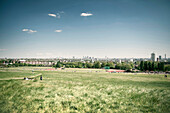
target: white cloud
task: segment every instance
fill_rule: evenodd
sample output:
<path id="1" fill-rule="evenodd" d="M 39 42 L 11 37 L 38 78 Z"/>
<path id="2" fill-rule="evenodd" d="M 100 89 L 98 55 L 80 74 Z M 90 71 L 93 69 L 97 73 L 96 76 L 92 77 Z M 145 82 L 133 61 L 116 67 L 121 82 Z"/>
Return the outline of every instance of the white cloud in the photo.
<path id="1" fill-rule="evenodd" d="M 36 30 L 32 30 L 30 29 L 28 33 L 33 33 L 38 32 Z"/>
<path id="2" fill-rule="evenodd" d="M 50 16 L 55 17 L 59 19 L 61 18 L 61 14 L 64 14 L 64 11 L 59 11 L 55 14 L 47 14 Z"/>
<path id="3" fill-rule="evenodd" d="M 28 31 L 28 29 L 24 29 L 21 31 Z"/>
<path id="4" fill-rule="evenodd" d="M 29 33 L 33 33 L 38 32 L 36 30 L 28 29 L 24 29 L 21 31 Z"/>
<path id="5" fill-rule="evenodd" d="M 62 32 L 62 30 L 56 30 L 53 32 Z"/>
<path id="6" fill-rule="evenodd" d="M 7 49 L 0 49 L 0 51 L 7 51 Z"/>
<path id="7" fill-rule="evenodd" d="M 81 13 L 80 17 L 81 16 L 92 16 L 94 14 L 90 13 Z"/>
<path id="8" fill-rule="evenodd" d="M 48 14 L 49 16 L 56 17 L 56 14 Z"/>

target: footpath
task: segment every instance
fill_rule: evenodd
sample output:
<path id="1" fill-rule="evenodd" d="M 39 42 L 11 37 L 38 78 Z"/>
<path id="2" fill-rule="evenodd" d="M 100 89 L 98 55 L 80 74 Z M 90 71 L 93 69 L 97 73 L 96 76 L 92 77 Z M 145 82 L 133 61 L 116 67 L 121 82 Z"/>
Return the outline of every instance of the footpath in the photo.
<path id="1" fill-rule="evenodd" d="M 14 77 L 16 78 L 12 77 L 14 78 L 0 78 L 0 80 L 24 80 L 25 77 Z M 27 77 L 33 79 L 37 77 L 42 75 L 42 73 L 41 73 L 37 74 L 38 75 Z"/>

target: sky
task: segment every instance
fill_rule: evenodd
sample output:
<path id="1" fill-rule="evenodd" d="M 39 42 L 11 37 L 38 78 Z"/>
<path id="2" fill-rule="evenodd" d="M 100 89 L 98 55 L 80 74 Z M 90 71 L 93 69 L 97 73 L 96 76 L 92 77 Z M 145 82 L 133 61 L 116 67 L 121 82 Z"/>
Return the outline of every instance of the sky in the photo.
<path id="1" fill-rule="evenodd" d="M 165 53 L 169 58 L 170 52 L 170 0 L 0 0 L 0 58 L 44 58 L 67 57 L 71 57 L 73 56 L 78 57 L 89 56 L 102 58 L 106 56 L 110 58 L 149 58 L 151 53 L 155 52 L 156 56 L 161 55 L 163 58 Z"/>

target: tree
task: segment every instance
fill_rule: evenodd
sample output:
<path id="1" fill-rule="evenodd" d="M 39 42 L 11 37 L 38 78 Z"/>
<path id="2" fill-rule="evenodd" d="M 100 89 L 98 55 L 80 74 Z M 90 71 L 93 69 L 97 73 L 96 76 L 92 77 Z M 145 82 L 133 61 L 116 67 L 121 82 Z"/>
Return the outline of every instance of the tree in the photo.
<path id="1" fill-rule="evenodd" d="M 70 68 L 71 66 L 67 63 L 65 66 L 66 68 Z"/>
<path id="2" fill-rule="evenodd" d="M 170 71 L 170 65 L 165 65 L 165 71 Z"/>
<path id="3" fill-rule="evenodd" d="M 134 64 L 131 62 L 130 65 L 132 68 L 135 68 Z"/>
<path id="4" fill-rule="evenodd" d="M 120 69 L 122 65 L 120 64 L 122 63 L 117 63 L 115 67 L 116 69 Z"/>
<path id="5" fill-rule="evenodd" d="M 148 62 L 146 60 L 144 63 L 144 71 L 148 70 Z"/>
<path id="6" fill-rule="evenodd" d="M 83 65 L 83 68 L 87 68 L 87 67 L 86 63 L 81 64 Z"/>
<path id="7" fill-rule="evenodd" d="M 18 67 L 20 65 L 17 63 L 15 63 L 15 67 Z"/>
<path id="8" fill-rule="evenodd" d="M 140 70 L 143 71 L 144 71 L 144 62 L 142 60 L 140 63 Z"/>
<path id="9" fill-rule="evenodd" d="M 111 69 L 115 68 L 115 64 L 114 66 L 113 62 L 107 62 L 106 66 L 110 67 Z"/>
<path id="10" fill-rule="evenodd" d="M 125 70 L 125 63 L 123 61 L 121 64 L 120 70 L 121 69 Z"/>
<path id="11" fill-rule="evenodd" d="M 101 66 L 102 68 L 106 66 L 106 62 L 102 62 Z"/>
<path id="12" fill-rule="evenodd" d="M 6 61 L 2 59 L 1 61 L 0 59 L 0 63 L 4 63 Z"/>
<path id="13" fill-rule="evenodd" d="M 151 70 L 154 71 L 155 71 L 155 62 L 152 62 Z"/>
<path id="14" fill-rule="evenodd" d="M 92 68 L 93 67 L 92 63 L 90 63 L 86 62 L 87 69 L 88 68 Z"/>
<path id="15" fill-rule="evenodd" d="M 78 68 L 82 68 L 83 64 L 82 66 L 82 62 L 78 62 Z"/>
<path id="16" fill-rule="evenodd" d="M 58 68 L 62 67 L 62 63 L 59 61 L 58 61 L 55 67 Z"/>
<path id="17" fill-rule="evenodd" d="M 161 71 L 161 63 L 159 61 L 158 66 L 158 71 Z"/>
<path id="18" fill-rule="evenodd" d="M 152 65 L 150 61 L 148 64 L 148 68 L 150 72 L 152 69 Z"/>
<path id="19" fill-rule="evenodd" d="M 12 59 L 9 59 L 9 63 L 12 63 Z"/>
<path id="20" fill-rule="evenodd" d="M 133 67 L 129 64 L 125 64 L 124 66 L 124 70 L 131 70 L 132 68 Z"/>
<path id="21" fill-rule="evenodd" d="M 101 68 L 101 65 L 99 61 L 98 61 L 94 63 L 94 68 Z"/>
<path id="22" fill-rule="evenodd" d="M 160 70 L 159 69 L 158 66 L 158 62 L 155 62 L 155 66 L 154 66 L 156 71 Z"/>
<path id="23" fill-rule="evenodd" d="M 165 71 L 165 69 L 164 62 L 161 62 L 160 65 L 160 69 L 161 71 Z"/>

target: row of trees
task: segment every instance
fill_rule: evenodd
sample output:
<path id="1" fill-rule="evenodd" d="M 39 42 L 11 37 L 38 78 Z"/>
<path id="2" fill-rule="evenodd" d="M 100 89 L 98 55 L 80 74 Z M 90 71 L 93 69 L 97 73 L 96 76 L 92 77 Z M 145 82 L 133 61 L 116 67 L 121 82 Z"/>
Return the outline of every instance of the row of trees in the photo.
<path id="1" fill-rule="evenodd" d="M 58 68 L 62 67 L 71 68 L 98 68 L 113 69 L 117 69 L 128 70 L 137 69 L 143 71 L 168 71 L 169 69 L 169 67 L 165 66 L 164 62 L 154 62 L 146 61 L 142 61 L 138 63 L 131 63 L 133 62 L 125 63 L 126 62 L 119 63 L 115 63 L 114 65 L 114 63 L 110 61 L 111 62 L 103 62 L 97 61 L 93 63 L 85 62 L 87 63 L 77 62 L 69 62 L 65 63 L 58 61 L 56 65 L 54 67 Z"/>
<path id="2" fill-rule="evenodd" d="M 70 68 L 98 68 L 113 69 L 117 69 L 128 70 L 137 69 L 143 71 L 170 71 L 170 65 L 166 64 L 165 66 L 164 62 L 157 62 L 145 61 L 141 61 L 140 63 L 140 61 L 132 63 L 132 62 L 113 63 L 112 61 L 107 61 L 109 62 L 103 61 L 97 61 L 93 63 L 91 62 L 84 62 L 86 63 L 80 62 L 62 62 L 58 61 L 56 65 L 54 63 L 53 66 L 57 68 L 63 67 Z M 16 63 L 5 65 L 1 65 L 0 67 L 10 67 L 27 66 L 44 66 L 46 65 L 38 64 L 40 65 L 33 64 L 29 64 L 17 62 Z M 2 60 L 1 59 L 0 64 L 3 64 L 4 61 Z"/>
<path id="3" fill-rule="evenodd" d="M 131 62 L 130 64 L 126 63 L 120 63 L 114 64 L 114 63 L 110 61 L 111 62 L 101 62 L 97 61 L 93 63 L 85 62 L 87 63 L 77 62 L 69 62 L 65 63 L 58 61 L 56 65 L 54 67 L 58 68 L 62 67 L 71 68 L 99 68 L 112 69 L 116 69 L 114 68 L 118 69 L 129 70 L 133 68 L 133 64 Z"/>
<path id="4" fill-rule="evenodd" d="M 165 67 L 164 62 L 155 62 L 145 61 L 141 61 L 140 64 L 139 69 L 142 71 L 165 71 Z"/>
<path id="5" fill-rule="evenodd" d="M 97 61 L 93 63 L 88 62 L 84 63 L 80 62 L 66 62 L 68 63 L 63 62 L 65 63 L 58 61 L 56 65 L 54 66 L 57 68 L 63 67 L 63 66 L 67 68 L 100 68 L 109 67 L 113 69 L 114 67 L 115 69 L 115 64 L 114 66 L 113 62 L 102 62 L 102 63 L 98 61 Z"/>
<path id="6" fill-rule="evenodd" d="M 116 69 L 129 70 L 133 69 L 134 68 L 134 64 L 132 63 L 127 63 L 121 62 L 123 63 L 117 63 L 115 67 Z"/>

